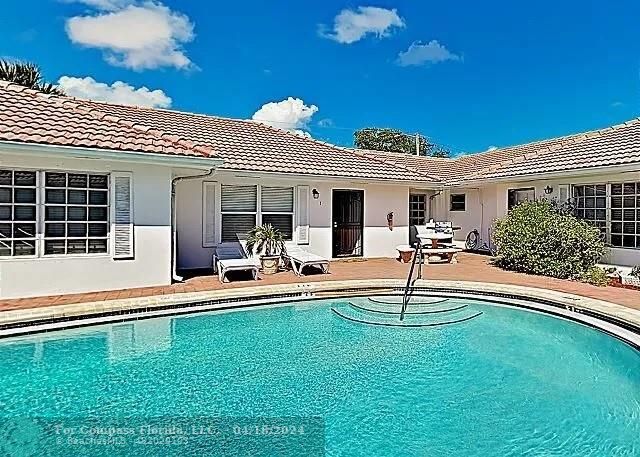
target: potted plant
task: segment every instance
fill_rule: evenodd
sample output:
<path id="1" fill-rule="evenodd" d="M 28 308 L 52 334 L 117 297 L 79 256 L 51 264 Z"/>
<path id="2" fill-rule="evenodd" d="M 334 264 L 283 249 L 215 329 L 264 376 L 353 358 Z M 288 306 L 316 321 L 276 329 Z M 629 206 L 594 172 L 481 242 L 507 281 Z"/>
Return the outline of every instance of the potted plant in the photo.
<path id="1" fill-rule="evenodd" d="M 251 253 L 260 253 L 261 266 L 264 274 L 273 274 L 277 272 L 279 268 L 281 254 L 284 252 L 285 248 L 284 238 L 281 232 L 269 224 L 254 227 L 248 234 L 246 248 Z"/>

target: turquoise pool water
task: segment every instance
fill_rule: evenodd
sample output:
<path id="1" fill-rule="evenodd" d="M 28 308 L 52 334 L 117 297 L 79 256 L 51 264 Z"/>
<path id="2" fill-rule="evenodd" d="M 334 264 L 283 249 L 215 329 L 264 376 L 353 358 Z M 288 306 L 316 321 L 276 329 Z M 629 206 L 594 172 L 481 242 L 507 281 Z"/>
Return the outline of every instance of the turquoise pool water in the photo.
<path id="1" fill-rule="evenodd" d="M 640 353 L 624 343 L 591 328 L 541 314 L 459 299 L 432 306 L 467 307 L 458 312 L 483 313 L 479 317 L 459 324 L 422 328 L 395 328 L 357 324 L 341 318 L 330 309 L 348 309 L 348 302 L 372 307 L 366 298 L 304 302 L 280 307 L 143 320 L 0 341 L 0 451 L 10 449 L 9 455 L 126 455 L 149 456 L 182 455 L 317 455 L 325 450 L 327 455 L 450 456 L 640 456 Z M 145 423 L 183 427 L 158 429 L 164 433 L 144 432 Z M 121 427 L 122 437 L 115 431 L 106 431 L 106 425 Z M 204 432 L 191 426 L 215 424 Z M 115 436 L 110 444 L 96 439 Z"/>

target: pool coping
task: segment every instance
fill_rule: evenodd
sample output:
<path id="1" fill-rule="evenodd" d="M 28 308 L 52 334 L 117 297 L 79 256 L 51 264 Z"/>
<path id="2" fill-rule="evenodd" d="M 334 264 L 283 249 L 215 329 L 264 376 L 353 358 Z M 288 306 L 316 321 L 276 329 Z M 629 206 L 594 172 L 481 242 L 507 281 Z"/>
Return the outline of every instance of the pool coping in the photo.
<path id="1" fill-rule="evenodd" d="M 0 312 L 0 338 L 85 326 L 171 315 L 251 307 L 288 301 L 338 297 L 353 295 L 397 293 L 405 288 L 405 281 L 397 279 L 334 281 L 261 286 L 190 293 L 184 293 L 50 306 Z M 592 326 L 598 322 L 588 322 L 594 318 L 606 325 L 595 325 L 606 331 L 616 331 L 611 325 L 640 336 L 640 311 L 610 302 L 546 289 L 495 283 L 485 283 L 470 281 L 416 280 L 413 288 L 420 293 L 464 295 L 473 298 L 494 298 L 518 306 L 580 321 Z M 639 343 L 634 337 L 634 345 Z"/>

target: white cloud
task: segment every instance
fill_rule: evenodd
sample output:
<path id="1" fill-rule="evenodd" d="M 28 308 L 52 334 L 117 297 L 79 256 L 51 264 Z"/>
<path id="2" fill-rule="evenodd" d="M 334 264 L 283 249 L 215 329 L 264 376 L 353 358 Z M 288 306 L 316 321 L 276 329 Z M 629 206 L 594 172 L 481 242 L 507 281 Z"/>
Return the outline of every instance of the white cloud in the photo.
<path id="1" fill-rule="evenodd" d="M 433 40 L 428 43 L 424 44 L 419 41 L 412 43 L 406 51 L 399 54 L 397 62 L 400 66 L 418 66 L 430 63 L 437 63 L 450 60 L 453 61 L 461 61 L 462 57 L 451 52 L 444 46 L 440 44 L 437 40 Z"/>
<path id="2" fill-rule="evenodd" d="M 353 43 L 360 40 L 368 34 L 373 34 L 379 37 L 384 37 L 388 36 L 393 28 L 401 28 L 405 26 L 404 20 L 400 17 L 395 9 L 387 9 L 378 7 L 364 6 L 359 6 L 355 10 L 349 9 L 343 9 L 334 19 L 333 30 L 327 31 L 326 26 L 320 25 L 320 34 L 325 37 L 332 39 L 340 43 L 347 44 Z"/>
<path id="3" fill-rule="evenodd" d="M 278 128 L 292 131 L 305 136 L 310 136 L 307 132 L 303 131 L 307 128 L 309 122 L 314 114 L 318 111 L 318 107 L 314 105 L 306 105 L 302 99 L 289 97 L 287 99 L 277 102 L 266 103 L 258 110 L 253 114 L 252 119 Z"/>
<path id="4" fill-rule="evenodd" d="M 323 127 L 333 127 L 334 123 L 332 119 L 328 118 L 326 118 L 319 120 L 317 123 L 318 126 Z"/>
<path id="5" fill-rule="evenodd" d="M 114 11 L 103 11 L 95 15 L 73 17 L 67 20 L 66 25 L 67 34 L 73 43 L 102 50 L 106 59 L 110 64 L 138 70 L 151 69 L 168 66 L 183 69 L 194 66 L 183 50 L 183 45 L 194 39 L 194 25 L 186 15 L 171 10 L 160 3 L 147 2 L 139 5 L 128 4 Z M 88 0 L 92 3 L 115 4 L 114 1 L 100 0 Z"/>
<path id="6" fill-rule="evenodd" d="M 487 152 L 489 152 L 494 151 L 498 149 L 499 148 L 495 146 L 491 146 L 487 148 Z"/>
<path id="7" fill-rule="evenodd" d="M 158 107 L 165 108 L 171 105 L 172 99 L 161 90 L 150 90 L 146 87 L 135 88 L 127 83 L 121 81 L 117 81 L 110 85 L 96 81 L 90 77 L 80 78 L 67 76 L 63 76 L 59 79 L 58 84 L 65 93 L 70 96 L 100 101 L 122 104 L 149 107 Z"/>

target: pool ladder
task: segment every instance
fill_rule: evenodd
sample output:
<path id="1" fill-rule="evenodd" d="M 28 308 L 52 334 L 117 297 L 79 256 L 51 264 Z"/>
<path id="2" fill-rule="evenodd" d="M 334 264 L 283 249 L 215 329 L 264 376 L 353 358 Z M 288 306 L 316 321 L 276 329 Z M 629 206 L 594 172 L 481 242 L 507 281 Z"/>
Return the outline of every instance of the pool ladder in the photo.
<path id="1" fill-rule="evenodd" d="M 403 321 L 405 316 L 408 305 L 411 298 L 412 287 L 416 280 L 422 278 L 422 273 L 423 257 L 421 241 L 419 237 L 415 245 L 415 249 L 407 279 L 403 295 L 402 305 L 400 315 L 400 321 Z M 413 279 L 416 263 L 418 262 L 417 278 Z"/>

